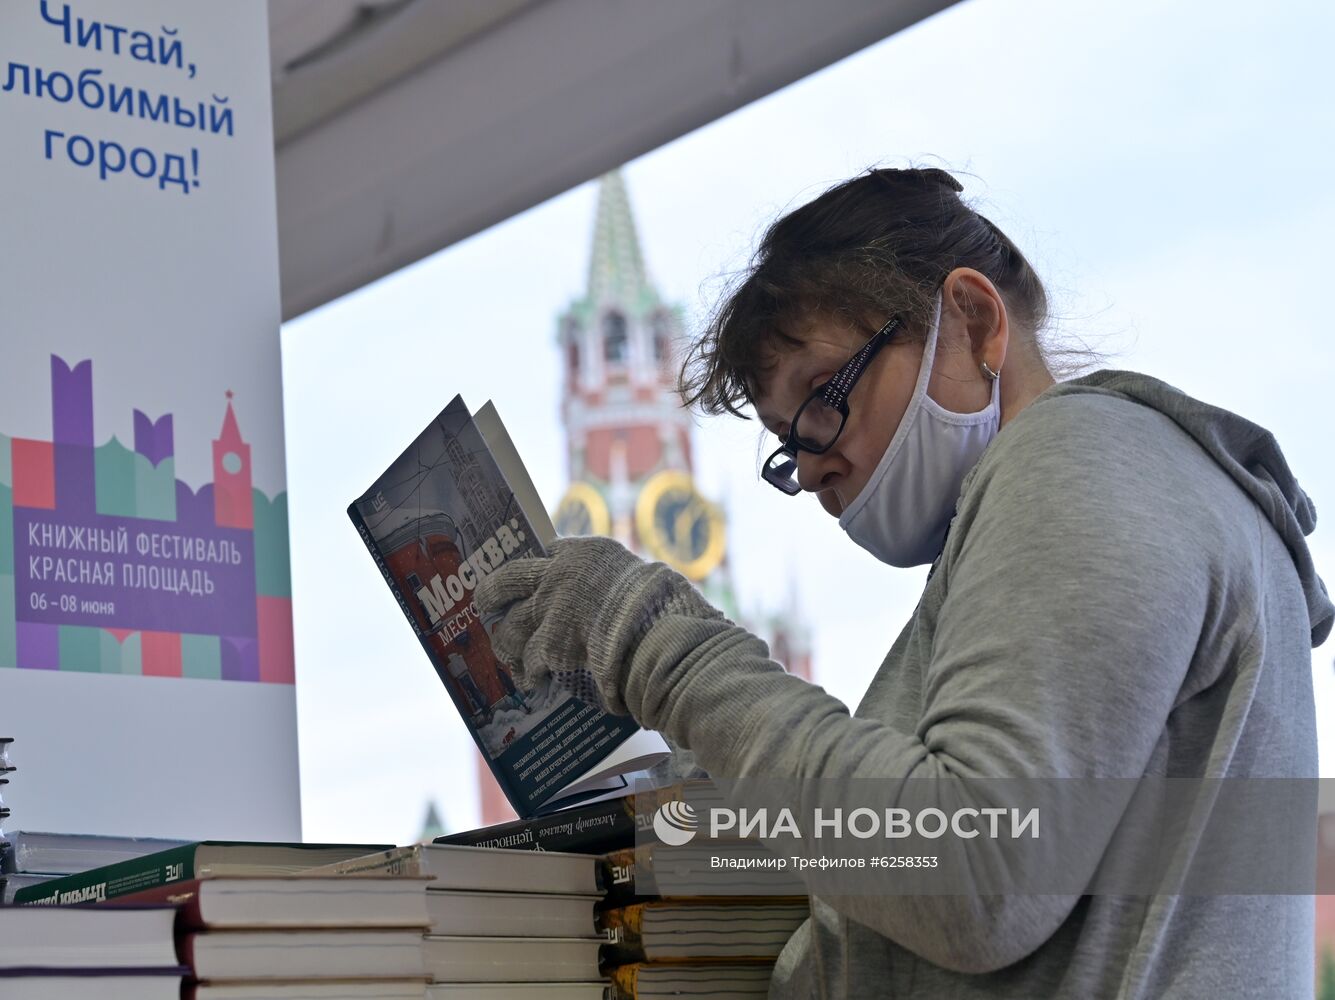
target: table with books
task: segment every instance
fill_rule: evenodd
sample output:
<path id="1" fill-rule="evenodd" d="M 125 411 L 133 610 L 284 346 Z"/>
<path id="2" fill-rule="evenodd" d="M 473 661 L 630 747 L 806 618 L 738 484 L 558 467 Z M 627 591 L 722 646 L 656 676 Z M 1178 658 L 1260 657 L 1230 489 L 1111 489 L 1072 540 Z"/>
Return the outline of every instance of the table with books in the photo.
<path id="1" fill-rule="evenodd" d="M 635 842 L 635 796 L 622 796 L 545 816 L 438 838 L 437 842 L 404 846 L 178 842 L 18 832 L 7 835 L 9 865 L 79 868 L 26 882 L 0 910 L 0 992 L 9 1000 L 63 1000 L 86 996 L 114 1000 L 297 1000 L 611 1000 L 682 996 L 719 1000 L 764 997 L 777 953 L 808 913 L 803 896 L 675 896 L 659 894 L 654 878 L 655 844 Z"/>

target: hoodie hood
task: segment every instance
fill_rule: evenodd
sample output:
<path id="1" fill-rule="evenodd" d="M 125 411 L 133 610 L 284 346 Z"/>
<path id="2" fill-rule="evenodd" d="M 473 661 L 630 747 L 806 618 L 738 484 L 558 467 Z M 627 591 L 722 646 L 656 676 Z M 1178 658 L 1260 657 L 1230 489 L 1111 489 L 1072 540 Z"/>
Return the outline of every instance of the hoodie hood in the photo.
<path id="1" fill-rule="evenodd" d="M 1191 436 L 1246 492 L 1274 526 L 1289 549 L 1307 600 L 1313 647 L 1320 645 L 1331 632 L 1335 611 L 1325 585 L 1317 573 L 1305 538 L 1316 526 L 1315 506 L 1293 476 L 1274 436 L 1265 429 L 1228 410 L 1206 404 L 1157 379 L 1131 371 L 1103 370 L 1057 385 L 1046 392 L 1056 395 L 1093 390 L 1113 393 L 1163 413 Z"/>

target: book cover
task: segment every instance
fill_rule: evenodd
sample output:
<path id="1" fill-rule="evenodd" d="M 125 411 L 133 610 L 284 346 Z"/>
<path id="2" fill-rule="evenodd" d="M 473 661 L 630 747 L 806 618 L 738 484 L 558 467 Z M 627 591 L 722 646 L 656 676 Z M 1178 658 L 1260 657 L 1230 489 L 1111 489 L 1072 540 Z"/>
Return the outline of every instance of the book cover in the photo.
<path id="1" fill-rule="evenodd" d="M 509 560 L 543 555 L 555 532 L 519 464 L 510 471 L 515 479 L 523 474 L 527 503 L 499 467 L 495 453 L 458 395 L 347 511 L 509 802 L 520 816 L 529 817 L 629 783 L 619 775 L 662 758 L 668 748 L 656 734 L 645 734 L 632 719 L 609 714 L 570 695 L 548 679 L 532 691 L 519 691 L 511 674 L 492 652 L 489 631 L 496 621 L 483 622 L 471 595 L 479 580 Z M 653 735 L 653 744 L 634 741 L 639 735 Z"/>
<path id="2" fill-rule="evenodd" d="M 634 793 L 570 808 L 534 818 L 517 820 L 434 838 L 436 844 L 522 850 L 601 854 L 634 845 L 636 827 Z"/>
<path id="3" fill-rule="evenodd" d="M 225 874 L 285 874 L 389 849 L 388 845 L 342 845 L 217 841 L 201 841 L 21 888 L 15 895 L 14 902 L 20 905 L 62 905 L 100 902 L 170 883 Z"/>
<path id="4" fill-rule="evenodd" d="M 692 780 L 636 790 L 627 794 L 567 808 L 557 812 L 436 837 L 433 843 L 508 849 L 596 854 L 600 855 L 635 846 L 637 831 L 647 835 L 652 833 L 653 812 L 668 801 L 684 801 L 689 794 L 693 803 L 721 801 L 712 783 L 706 780 Z"/>

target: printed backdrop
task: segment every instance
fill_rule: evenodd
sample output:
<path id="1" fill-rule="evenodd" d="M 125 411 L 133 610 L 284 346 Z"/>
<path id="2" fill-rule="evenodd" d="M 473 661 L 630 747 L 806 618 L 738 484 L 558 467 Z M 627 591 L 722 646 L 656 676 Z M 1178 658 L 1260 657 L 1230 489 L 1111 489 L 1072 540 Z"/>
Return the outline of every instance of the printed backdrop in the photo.
<path id="1" fill-rule="evenodd" d="M 266 6 L 262 1 L 183 5 L 166 0 L 6 0 L 0 12 L 0 345 L 0 735 L 14 736 L 9 829 L 224 838 L 298 839 L 300 835 L 292 623 L 281 403 L 278 279 Z"/>

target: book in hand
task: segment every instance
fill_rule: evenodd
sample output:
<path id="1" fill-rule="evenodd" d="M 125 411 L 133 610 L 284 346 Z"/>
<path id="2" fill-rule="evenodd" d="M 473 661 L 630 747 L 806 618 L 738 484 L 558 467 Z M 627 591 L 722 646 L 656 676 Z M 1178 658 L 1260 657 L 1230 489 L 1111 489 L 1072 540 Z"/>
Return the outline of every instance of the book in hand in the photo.
<path id="1" fill-rule="evenodd" d="M 607 910 L 599 914 L 599 926 L 606 936 L 603 957 L 608 966 L 638 962 L 737 959 L 774 960 L 793 933 L 809 915 L 806 900 L 740 903 L 722 899 L 713 901 L 650 901 Z"/>
<path id="2" fill-rule="evenodd" d="M 424 899 L 426 879 L 397 876 L 309 876 L 304 874 L 280 877 L 225 876 L 163 885 L 109 901 L 106 905 L 162 904 L 178 907 L 178 928 L 194 930 L 215 929 L 329 928 L 352 927 L 375 928 L 426 928 L 431 922 Z"/>
<path id="3" fill-rule="evenodd" d="M 309 870 L 306 875 L 339 875 L 378 874 L 429 877 L 428 891 L 450 890 L 579 895 L 601 895 L 597 856 L 570 853 L 503 850 L 461 846 L 429 844 L 395 848 Z"/>
<path id="4" fill-rule="evenodd" d="M 509 802 L 520 816 L 529 817 L 622 789 L 630 790 L 625 774 L 651 767 L 670 752 L 660 735 L 643 730 L 629 717 L 614 716 L 579 700 L 547 678 L 533 691 L 519 691 L 508 668 L 492 652 L 489 629 L 500 619 L 482 621 L 471 595 L 479 579 L 511 560 L 544 555 L 556 532 L 492 404 L 472 416 L 458 395 L 347 511 Z"/>
<path id="5" fill-rule="evenodd" d="M 189 844 L 26 887 L 16 893 L 14 903 L 43 905 L 100 902 L 170 883 L 228 875 L 285 875 L 387 849 L 386 845 L 340 845 L 227 841 L 204 841 Z"/>

